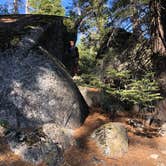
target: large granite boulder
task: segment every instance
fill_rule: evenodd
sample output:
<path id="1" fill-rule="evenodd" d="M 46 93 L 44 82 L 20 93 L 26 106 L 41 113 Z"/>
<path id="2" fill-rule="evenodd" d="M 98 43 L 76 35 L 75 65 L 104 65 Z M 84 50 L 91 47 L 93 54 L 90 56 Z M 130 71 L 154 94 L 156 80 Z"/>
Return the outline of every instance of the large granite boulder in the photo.
<path id="1" fill-rule="evenodd" d="M 14 20 L 12 16 L 8 16 L 12 23 L 7 22 L 1 25 L 0 26 L 0 31 L 10 27 L 14 37 L 16 33 L 19 38 L 15 44 L 11 44 L 13 41 L 5 48 L 1 46 L 0 57 L 0 116 L 1 120 L 6 119 L 12 127 L 19 128 L 35 126 L 52 122 L 64 127 L 73 128 L 79 127 L 84 120 L 88 113 L 87 106 L 77 88 L 63 65 L 56 57 L 63 57 L 64 49 L 65 49 L 66 35 L 71 36 L 70 32 L 68 32 L 63 23 L 63 17 L 47 16 L 35 16 L 32 15 L 28 16 L 17 16 Z M 53 46 L 55 51 L 51 53 L 51 45 L 47 46 L 44 47 L 44 38 L 46 39 L 46 34 L 48 34 L 48 30 L 52 31 L 55 38 L 55 43 L 52 41 L 55 45 Z M 47 36 L 47 42 L 50 36 Z M 63 44 L 63 48 L 59 46 Z M 12 41 L 12 36 L 9 35 Z"/>
<path id="2" fill-rule="evenodd" d="M 75 143 L 72 137 L 72 130 L 80 126 L 88 114 L 88 108 L 84 100 L 79 91 L 73 82 L 65 67 L 57 58 L 62 57 L 65 49 L 66 35 L 71 36 L 70 32 L 65 31 L 65 26 L 63 23 L 63 18 L 51 16 L 31 16 L 17 16 L 15 21 L 12 16 L 8 16 L 12 24 L 7 22 L 0 25 L 0 33 L 3 29 L 6 34 L 8 32 L 4 28 L 9 28 L 11 25 L 11 30 L 13 33 L 13 38 L 16 34 L 17 38 L 13 39 L 11 33 L 9 36 L 11 42 L 7 41 L 7 46 L 2 44 L 0 51 L 0 122 L 6 123 L 7 131 L 6 133 L 9 144 L 13 152 L 20 155 L 23 159 L 35 164 L 43 162 L 50 157 L 48 165 L 53 166 L 60 164 L 62 160 L 62 155 L 63 150 L 74 143 Z M 47 33 L 52 31 L 56 41 L 48 41 L 49 37 Z M 44 40 L 47 37 L 46 43 L 44 45 Z M 40 135 L 37 131 L 41 129 Z M 48 44 L 54 42 L 54 45 Z M 1 42 L 5 39 L 2 37 Z M 32 155 L 36 153 L 39 155 Z M 19 19 L 22 19 L 22 23 Z M 51 50 L 51 46 L 54 48 Z"/>
<path id="3" fill-rule="evenodd" d="M 72 81 L 68 74 L 56 59 L 51 59 L 51 56 L 38 48 L 33 48 L 25 55 L 17 50 L 11 50 L 0 54 L 0 75 L 1 79 L 0 88 L 0 120 L 7 120 L 10 126 L 17 128 L 33 127 L 47 123 L 53 122 L 62 127 L 74 128 L 79 127 L 84 120 L 87 114 L 87 107 L 78 90 Z"/>
<path id="4" fill-rule="evenodd" d="M 22 158 L 22 160 L 23 160 L 33 165 L 46 164 L 44 165 L 51 166 L 61 166 L 64 161 L 63 152 L 63 150 L 60 144 L 56 143 L 45 135 L 43 131 L 39 129 L 34 129 L 36 130 L 26 130 L 22 131 L 12 130 L 9 132 L 8 130 L 8 133 L 6 137 L 8 141 L 10 148 L 14 153 Z"/>
<path id="5" fill-rule="evenodd" d="M 105 156 L 112 158 L 117 158 L 122 157 L 127 151 L 128 153 L 128 138 L 126 129 L 124 128 L 122 124 L 118 123 L 114 123 L 110 122 L 110 123 L 105 124 L 98 128 L 92 133 L 91 137 L 96 143 L 98 147 Z"/>

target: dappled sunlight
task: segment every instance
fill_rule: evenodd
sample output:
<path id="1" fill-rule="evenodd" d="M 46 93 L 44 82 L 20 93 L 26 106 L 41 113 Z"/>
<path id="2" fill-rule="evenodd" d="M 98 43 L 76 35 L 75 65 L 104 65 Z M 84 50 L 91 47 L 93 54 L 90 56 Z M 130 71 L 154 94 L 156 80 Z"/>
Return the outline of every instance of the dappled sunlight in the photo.
<path id="1" fill-rule="evenodd" d="M 72 166 L 96 166 L 94 165 L 102 166 L 104 162 L 105 164 L 104 158 L 101 154 L 94 142 L 90 140 L 87 140 L 86 143 L 86 147 L 82 149 L 83 148 L 73 147 L 66 151 L 65 156 L 65 158 L 68 164 Z"/>
<path id="2" fill-rule="evenodd" d="M 53 71 L 50 69 L 43 67 L 39 67 L 39 71 L 40 71 L 38 74 L 37 79 L 37 83 L 40 89 L 46 90 L 50 89 L 54 90 L 55 86 L 57 83 L 56 79 L 54 78 L 56 77 Z"/>
<path id="3" fill-rule="evenodd" d="M 98 148 L 96 144 L 90 137 L 91 133 L 97 128 L 106 123 L 110 121 L 108 118 L 108 115 L 101 114 L 102 110 L 101 108 L 91 108 L 90 110 L 90 114 L 87 118 L 84 123 L 80 128 L 76 129 L 74 134 L 75 138 L 78 142 L 79 145 L 77 146 L 72 147 L 65 152 L 65 158 L 68 164 L 68 165 L 65 166 L 115 166 L 113 165 L 120 166 L 156 166 L 157 162 L 153 160 L 150 156 L 152 154 L 157 154 L 162 157 L 162 158 L 161 162 L 166 163 L 166 158 L 164 155 L 165 151 L 163 150 L 161 152 L 162 146 L 165 150 L 166 139 L 164 139 L 160 137 L 148 138 L 144 136 L 139 136 L 135 135 L 134 131 L 135 129 L 131 127 L 129 131 L 129 125 L 126 124 L 126 117 L 122 118 L 121 117 L 121 121 L 128 130 L 129 144 L 129 149 L 128 153 L 124 154 L 123 157 L 116 159 L 103 156 L 101 152 Z"/>
<path id="4" fill-rule="evenodd" d="M 166 143 L 166 138 L 159 137 L 149 138 L 142 136 L 137 136 L 132 132 L 133 128 L 131 127 L 128 133 L 129 139 L 129 151 L 123 157 L 116 159 L 103 156 L 101 152 L 98 148 L 94 141 L 90 138 L 90 134 L 97 128 L 106 123 L 110 121 L 106 115 L 100 113 L 101 109 L 94 108 L 90 110 L 90 115 L 86 119 L 83 125 L 79 128 L 75 130 L 74 137 L 78 141 L 78 145 L 73 146 L 66 150 L 64 156 L 67 164 L 63 166 L 122 166 L 156 166 L 157 161 L 149 157 L 153 154 L 156 154 L 160 156 L 160 160 L 162 163 L 166 163 L 166 157 L 165 155 L 166 151 L 165 147 Z M 0 163 L 11 164 L 18 166 L 32 166 L 24 162 L 17 156 L 10 151 L 8 145 L 4 144 L 4 140 L 0 139 L 1 143 L 0 144 Z M 125 122 L 125 118 L 121 122 L 127 127 L 129 126 Z M 45 163 L 41 163 L 37 166 L 46 166 Z"/>
<path id="5" fill-rule="evenodd" d="M 76 129 L 74 135 L 75 139 L 80 139 L 84 138 L 84 139 L 90 135 L 94 130 L 107 122 L 109 122 L 109 118 L 104 115 L 103 115 L 99 113 L 91 113 L 87 118 L 84 123 L 80 128 Z"/>
<path id="6" fill-rule="evenodd" d="M 99 166 L 104 165 L 102 164 L 107 162 L 103 160 L 105 159 L 104 158 L 98 148 L 94 141 L 90 139 L 90 136 L 93 131 L 97 128 L 106 123 L 110 121 L 109 120 L 106 116 L 99 113 L 93 112 L 86 118 L 86 119 L 83 125 L 79 128 L 75 130 L 74 135 L 74 136 L 78 143 L 78 146 L 72 147 L 68 150 L 67 150 L 65 154 L 65 158 L 68 163 L 73 166 L 94 166 L 98 165 Z"/>
<path id="7" fill-rule="evenodd" d="M 7 144 L 6 140 L 4 138 L 0 137 L 0 165 L 3 166 L 32 166 L 32 165 L 28 163 L 21 160 L 20 157 L 19 157 L 10 151 L 9 146 Z"/>

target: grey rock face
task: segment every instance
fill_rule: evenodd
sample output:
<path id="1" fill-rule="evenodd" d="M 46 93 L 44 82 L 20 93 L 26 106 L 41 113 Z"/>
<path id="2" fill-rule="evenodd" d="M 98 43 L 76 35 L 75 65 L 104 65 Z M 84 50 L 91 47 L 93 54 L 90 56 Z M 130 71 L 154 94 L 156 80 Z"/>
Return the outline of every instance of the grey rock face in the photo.
<path id="1" fill-rule="evenodd" d="M 48 25 L 40 26 L 33 26 L 22 36 L 17 44 L 14 48 L 10 48 L 0 53 L 0 119 L 9 121 L 10 126 L 17 128 L 29 127 L 47 123 L 55 123 L 63 127 L 74 128 L 79 127 L 84 120 L 87 114 L 88 114 L 87 107 L 82 97 L 73 82 L 69 75 L 65 70 L 64 66 L 53 56 L 45 49 L 40 45 L 41 39 L 47 29 L 51 27 L 50 22 Z M 60 25 L 54 23 L 53 21 L 52 26 L 61 26 L 62 30 L 64 30 L 64 26 L 61 22 L 61 17 L 60 19 Z M 40 19 L 45 19 L 38 17 L 40 23 Z M 57 30 L 57 27 L 53 28 Z M 63 39 L 60 40 L 63 42 Z M 55 19 L 53 16 L 53 20 Z"/>
<path id="2" fill-rule="evenodd" d="M 15 154 L 20 156 L 22 159 L 35 165 L 37 165 L 43 163 L 44 163 L 49 166 L 60 166 L 64 159 L 63 158 L 63 151 L 60 145 L 61 144 L 53 143 L 51 139 L 46 138 L 44 134 L 43 133 L 39 133 L 39 131 L 35 130 L 27 132 L 23 131 L 10 131 L 10 132 L 7 137 L 11 149 Z"/>
<path id="3" fill-rule="evenodd" d="M 43 125 L 42 129 L 45 135 L 49 138 L 55 143 L 59 142 L 58 143 L 63 147 L 63 149 L 67 148 L 72 145 L 76 145 L 76 142 L 74 138 L 73 137 L 73 132 L 75 132 L 71 129 L 65 128 L 58 126 L 54 123 L 49 123 L 51 124 L 47 124 Z"/>
<path id="4" fill-rule="evenodd" d="M 101 90 L 95 91 L 90 91 L 90 87 L 89 89 L 89 91 L 87 87 L 83 87 L 79 86 L 79 89 L 81 93 L 89 107 L 94 106 L 102 105 L 101 101 L 102 103 L 102 97 Z"/>
<path id="5" fill-rule="evenodd" d="M 95 141 L 101 151 L 105 155 L 108 157 L 116 158 L 121 157 L 128 151 L 128 138 L 126 129 L 121 125 L 123 124 L 117 123 L 112 123 L 112 122 L 104 125 L 94 131 L 91 136 Z"/>
<path id="6" fill-rule="evenodd" d="M 10 47 L 0 52 L 0 120 L 7 124 L 7 128 L 15 131 L 14 134 L 7 134 L 7 138 L 12 151 L 20 155 L 23 159 L 35 164 L 39 163 L 43 159 L 46 163 L 47 158 L 51 157 L 49 166 L 56 166 L 61 160 L 62 154 L 57 152 L 57 149 L 63 150 L 74 143 L 72 137 L 72 130 L 80 126 L 88 114 L 88 108 L 83 98 L 76 87 L 65 68 L 59 60 L 55 56 L 51 55 L 49 50 L 44 47 L 44 41 L 47 29 L 53 29 L 59 33 L 60 27 L 64 32 L 64 28 L 62 22 L 62 18 L 57 18 L 53 17 L 52 22 L 50 21 L 46 24 L 30 26 L 30 28 L 21 35 L 18 42 L 14 47 Z M 69 32 L 61 33 L 62 38 L 57 40 L 54 46 L 58 50 L 58 58 L 63 51 L 58 49 L 64 49 L 58 46 L 61 45 L 65 45 L 63 40 Z M 43 137 L 38 132 L 35 138 L 30 136 L 31 144 L 27 144 L 27 137 L 29 141 L 29 137 L 28 132 L 33 133 L 33 130 L 41 128 L 45 138 L 43 142 Z M 39 22 L 46 18 L 43 16 L 34 16 Z M 17 139 L 17 135 L 19 135 L 19 139 Z M 60 130 L 61 127 L 64 130 Z M 37 140 L 34 142 L 31 140 Z M 55 162 L 54 159 L 58 159 Z M 20 31 L 24 29 L 19 29 Z"/>
<path id="7" fill-rule="evenodd" d="M 5 128 L 4 127 L 0 125 L 0 137 L 3 137 L 5 134 Z"/>
<path id="8" fill-rule="evenodd" d="M 58 61 L 51 60 L 50 58 L 39 49 L 33 49 L 24 57 L 18 53 L 8 54 L 9 55 L 1 54 L 0 59 L 0 70 L 2 74 L 0 87 L 1 91 L 0 108 L 0 119 L 7 120 L 10 125 L 17 128 L 28 127 L 32 127 L 36 125 L 53 122 L 59 125 L 64 127 L 75 128 L 80 126 L 87 114 L 86 106 L 81 96 L 69 76 L 66 72 L 58 63 Z"/>

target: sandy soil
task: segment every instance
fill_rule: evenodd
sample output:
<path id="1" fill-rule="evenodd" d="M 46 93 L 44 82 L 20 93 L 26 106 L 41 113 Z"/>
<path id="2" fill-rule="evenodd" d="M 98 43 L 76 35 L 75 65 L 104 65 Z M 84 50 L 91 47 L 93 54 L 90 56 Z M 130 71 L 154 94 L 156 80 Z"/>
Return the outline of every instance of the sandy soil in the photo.
<path id="1" fill-rule="evenodd" d="M 68 164 L 65 166 L 166 166 L 166 137 L 157 137 L 152 131 L 151 134 L 151 138 L 149 138 L 150 130 L 144 134 L 138 134 L 138 130 L 136 133 L 136 129 L 126 124 L 126 118 L 117 119 L 117 121 L 121 121 L 128 130 L 129 142 L 129 151 L 122 158 L 116 159 L 107 158 L 103 156 L 93 141 L 89 139 L 89 136 L 94 129 L 105 123 L 110 120 L 104 115 L 100 113 L 100 109 L 93 109 L 93 110 L 86 120 L 83 126 L 75 130 L 75 138 L 81 142 L 82 146 L 78 147 L 72 147 L 66 151 L 65 156 L 66 160 Z M 4 138 L 0 138 L 0 166 L 31 166 L 31 165 L 22 161 L 19 157 L 15 155 L 10 151 L 8 146 Z M 39 165 L 44 166 L 44 164 Z"/>
<path id="2" fill-rule="evenodd" d="M 92 140 L 89 140 L 87 136 L 97 127 L 108 121 L 108 119 L 103 115 L 99 113 L 92 113 L 86 120 L 83 126 L 79 129 L 77 129 L 75 135 L 77 139 L 80 135 L 80 137 L 83 138 L 83 147 L 79 149 L 74 147 L 70 149 L 68 153 L 66 154 L 66 158 L 68 162 L 71 166 L 126 166 L 166 166 L 166 138 L 162 137 L 157 137 L 155 132 L 154 132 L 152 128 L 148 130 L 147 129 L 147 133 L 143 133 L 138 131 L 130 126 L 126 124 L 126 119 L 125 117 L 120 119 L 120 120 L 128 130 L 129 142 L 129 151 L 122 158 L 116 159 L 107 158 L 103 156 L 102 155 Z"/>

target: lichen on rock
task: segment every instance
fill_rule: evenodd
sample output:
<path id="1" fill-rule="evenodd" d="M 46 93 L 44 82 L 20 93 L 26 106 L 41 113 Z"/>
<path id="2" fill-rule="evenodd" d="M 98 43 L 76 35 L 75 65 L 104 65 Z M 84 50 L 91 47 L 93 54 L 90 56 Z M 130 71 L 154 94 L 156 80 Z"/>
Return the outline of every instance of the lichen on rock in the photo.
<path id="1" fill-rule="evenodd" d="M 118 123 L 114 123 L 110 122 L 110 123 L 105 124 L 100 127 L 97 129 L 92 133 L 91 137 L 96 143 L 99 148 L 102 152 L 102 153 L 108 157 L 115 158 L 122 157 L 128 150 L 128 138 L 126 129 L 121 125 L 123 124 Z"/>

